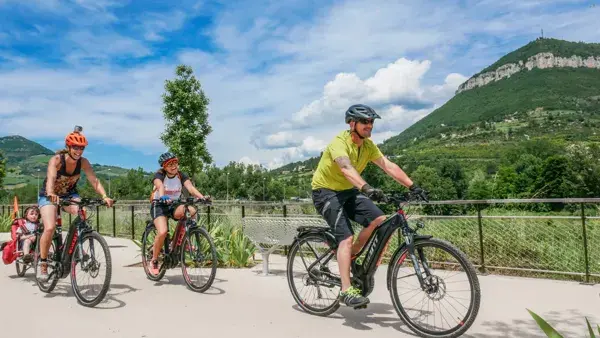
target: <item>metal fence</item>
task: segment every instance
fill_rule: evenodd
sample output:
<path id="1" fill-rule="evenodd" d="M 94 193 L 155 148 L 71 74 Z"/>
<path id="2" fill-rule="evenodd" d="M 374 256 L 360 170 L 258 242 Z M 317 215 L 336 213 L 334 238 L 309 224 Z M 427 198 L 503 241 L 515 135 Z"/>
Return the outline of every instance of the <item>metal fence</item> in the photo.
<path id="1" fill-rule="evenodd" d="M 410 223 L 417 219 L 425 220 L 425 228 L 419 231 L 451 242 L 465 252 L 482 273 L 490 273 L 580 280 L 587 283 L 600 283 L 600 198 L 594 199 L 557 199 L 433 201 L 428 204 L 416 204 L 407 209 Z M 274 217 L 318 217 L 311 203 L 227 203 L 223 201 L 216 201 L 213 206 L 201 208 L 198 217 L 199 222 L 209 228 L 216 226 L 241 226 L 243 217 L 253 215 L 268 215 Z M 112 208 L 98 207 L 90 212 L 90 222 L 101 234 L 139 240 L 150 216 L 148 201 L 120 201 Z M 397 236 L 389 245 L 387 257 L 401 244 L 401 237 Z M 12 212 L 12 206 L 2 205 L 2 215 Z M 71 220 L 71 215 L 63 213 L 63 224 Z M 28 205 L 21 205 L 21 213 Z M 361 228 L 355 224 L 355 233 Z"/>

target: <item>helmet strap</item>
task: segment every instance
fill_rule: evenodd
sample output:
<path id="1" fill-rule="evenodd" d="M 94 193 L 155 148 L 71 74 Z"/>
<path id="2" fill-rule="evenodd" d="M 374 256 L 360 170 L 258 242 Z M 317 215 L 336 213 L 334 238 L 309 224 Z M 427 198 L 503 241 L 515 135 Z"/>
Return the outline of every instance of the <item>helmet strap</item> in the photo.
<path id="1" fill-rule="evenodd" d="M 351 133 L 355 133 L 361 140 L 365 138 L 359 134 L 356 130 L 356 123 L 358 122 L 354 121 L 355 124 L 354 125 L 351 131 Z"/>
<path id="2" fill-rule="evenodd" d="M 74 160 L 75 160 L 71 154 L 71 147 L 67 145 L 67 153 L 70 158 Z"/>

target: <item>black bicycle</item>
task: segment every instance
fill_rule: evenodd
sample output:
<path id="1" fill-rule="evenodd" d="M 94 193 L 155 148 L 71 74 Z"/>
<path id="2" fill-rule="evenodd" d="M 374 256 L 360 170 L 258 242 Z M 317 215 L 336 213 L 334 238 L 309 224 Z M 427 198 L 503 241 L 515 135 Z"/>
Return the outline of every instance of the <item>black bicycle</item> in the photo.
<path id="1" fill-rule="evenodd" d="M 179 220 L 173 234 L 173 241 L 168 232 L 158 257 L 159 271 L 157 275 L 153 275 L 148 268 L 148 263 L 152 258 L 154 242 L 156 235 L 156 228 L 152 220 L 148 221 L 142 237 L 142 263 L 147 277 L 153 281 L 158 281 L 163 278 L 167 269 L 176 268 L 181 262 L 182 273 L 187 286 L 194 292 L 204 292 L 210 288 L 215 278 L 218 261 L 216 247 L 211 236 L 206 229 L 197 225 L 196 221 L 191 217 L 189 206 L 200 204 L 211 205 L 211 201 L 206 199 L 197 199 L 193 197 L 172 202 L 178 204 L 183 204 L 185 208 L 184 216 Z M 207 267 L 211 270 L 205 282 L 201 284 L 193 281 L 187 268 L 200 268 Z M 158 206 L 169 204 L 153 198 L 152 203 Z"/>
<path id="2" fill-rule="evenodd" d="M 79 303 L 87 307 L 94 307 L 103 300 L 109 288 L 112 274 L 112 262 L 109 247 L 105 239 L 93 229 L 89 222 L 85 208 L 89 206 L 106 205 L 103 199 L 96 199 L 82 198 L 81 201 L 66 199 L 60 199 L 58 204 L 56 228 L 50 246 L 47 258 L 48 266 L 48 277 L 43 279 L 38 278 L 36 273 L 36 282 L 40 290 L 46 293 L 52 292 L 58 281 L 70 275 L 72 289 Z M 62 233 L 62 221 L 60 213 L 60 206 L 78 205 L 78 214 L 71 224 L 64 243 Z M 34 259 L 35 272 L 39 268 L 40 260 L 40 242 L 43 231 L 43 223 L 38 228 Z M 85 273 L 94 280 L 99 279 L 99 284 L 86 287 L 80 285 L 79 276 Z M 96 255 L 101 251 L 106 259 L 99 259 Z"/>
<path id="3" fill-rule="evenodd" d="M 406 203 L 419 197 L 411 193 L 386 194 L 383 201 L 395 203 L 399 205 L 396 213 L 385 220 L 372 234 L 364 246 L 351 263 L 351 284 L 361 290 L 363 296 L 367 296 L 372 292 L 375 282 L 375 273 L 380 264 L 388 244 L 397 228 L 401 233 L 404 241 L 393 254 L 387 269 L 387 285 L 395 311 L 411 330 L 422 337 L 458 337 L 470 328 L 478 314 L 481 296 L 478 278 L 475 269 L 465 254 L 453 245 L 430 235 L 421 235 L 416 232 L 424 227 L 424 222 L 418 221 L 415 229 L 409 226 L 402 204 Z M 287 273 L 288 283 L 292 294 L 299 307 L 313 315 L 326 316 L 336 311 L 340 306 L 339 293 L 341 286 L 340 276 L 331 271 L 339 272 L 337 264 L 334 265 L 338 243 L 329 227 L 317 227 L 305 226 L 298 228 L 298 233 L 288 253 Z M 460 287 L 452 292 L 448 288 L 460 282 L 459 278 L 466 279 L 469 290 Z M 295 272 L 293 268 L 298 255 L 301 262 L 300 267 L 304 272 Z M 304 298 L 299 294 L 306 289 L 310 289 L 306 294 L 315 298 L 314 300 Z M 435 311 L 443 312 L 441 318 L 430 316 Z M 304 256 L 310 256 L 312 260 L 307 262 Z M 422 293 L 423 299 L 414 299 Z M 457 301 L 459 305 L 454 305 L 450 301 Z M 442 325 L 441 330 L 435 325 Z M 299 283 L 294 279 L 298 277 Z"/>

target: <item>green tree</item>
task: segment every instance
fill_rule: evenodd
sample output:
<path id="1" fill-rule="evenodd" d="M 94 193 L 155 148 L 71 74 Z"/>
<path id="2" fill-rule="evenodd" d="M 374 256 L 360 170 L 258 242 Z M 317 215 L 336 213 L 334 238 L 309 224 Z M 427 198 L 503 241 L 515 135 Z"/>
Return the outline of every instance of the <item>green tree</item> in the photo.
<path id="1" fill-rule="evenodd" d="M 515 190 L 518 198 L 532 198 L 533 192 L 537 178 L 540 176 L 543 163 L 541 159 L 531 154 L 524 154 L 519 158 L 515 164 L 515 169 L 518 176 L 515 182 Z"/>
<path id="2" fill-rule="evenodd" d="M 517 174 L 515 170 L 512 166 L 502 166 L 498 171 L 494 180 L 494 184 L 493 197 L 503 199 L 510 198 L 514 198 L 515 192 L 515 183 L 517 180 Z"/>
<path id="3" fill-rule="evenodd" d="M 568 158 L 561 155 L 548 157 L 544 162 L 540 177 L 536 183 L 536 190 L 541 198 L 566 198 L 575 197 L 576 193 L 575 192 L 576 185 L 574 182 L 575 178 Z"/>
<path id="4" fill-rule="evenodd" d="M 454 186 L 457 194 L 458 199 L 463 199 L 467 192 L 467 183 L 465 174 L 463 168 L 457 161 L 453 160 L 446 160 L 441 163 L 440 170 L 441 177 L 450 179 Z"/>
<path id="5" fill-rule="evenodd" d="M 176 69 L 176 79 L 166 81 L 165 86 L 166 93 L 163 94 L 163 114 L 166 121 L 165 131 L 161 134 L 161 139 L 165 145 L 179 157 L 181 168 L 193 177 L 202 170 L 205 165 L 212 162 L 212 158 L 206 146 L 206 138 L 212 132 L 212 128 L 208 123 L 208 115 L 207 108 L 209 100 L 202 90 L 200 82 L 196 79 L 190 66 L 180 64 Z"/>
<path id="6" fill-rule="evenodd" d="M 484 172 L 481 169 L 474 172 L 473 176 L 469 184 L 467 192 L 467 198 L 474 200 L 483 200 L 492 198 L 493 185 L 486 177 Z"/>
<path id="7" fill-rule="evenodd" d="M 430 200 L 457 200 L 457 193 L 453 183 L 449 178 L 441 177 L 436 169 L 422 165 L 421 164 L 412 174 L 413 181 L 418 182 L 421 187 L 429 192 L 429 196 Z M 426 204 L 422 210 L 427 214 L 453 214 L 458 213 L 459 207 L 452 205 L 428 205 Z"/>
<path id="8" fill-rule="evenodd" d="M 149 199 L 153 188 L 151 181 L 151 177 L 145 173 L 141 167 L 137 169 L 130 169 L 125 176 L 123 176 L 116 178 L 112 178 L 111 185 L 112 190 L 115 197 L 123 199 L 143 199 L 141 200 Z M 106 190 L 107 185 L 105 185 Z"/>
<path id="9" fill-rule="evenodd" d="M 6 173 L 5 171 L 6 161 L 4 157 L 4 155 L 0 150 L 0 188 L 4 187 L 3 186 L 3 184 Z"/>

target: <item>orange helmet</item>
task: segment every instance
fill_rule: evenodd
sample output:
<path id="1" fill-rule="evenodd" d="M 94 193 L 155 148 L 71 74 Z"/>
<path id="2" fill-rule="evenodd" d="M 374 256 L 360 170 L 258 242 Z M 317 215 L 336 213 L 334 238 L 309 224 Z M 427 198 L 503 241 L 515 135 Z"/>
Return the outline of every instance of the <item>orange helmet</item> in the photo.
<path id="1" fill-rule="evenodd" d="M 81 133 L 82 129 L 80 126 L 76 126 L 74 132 L 72 132 L 66 136 L 65 141 L 65 142 L 67 146 L 87 146 L 88 144 L 87 139 Z"/>

